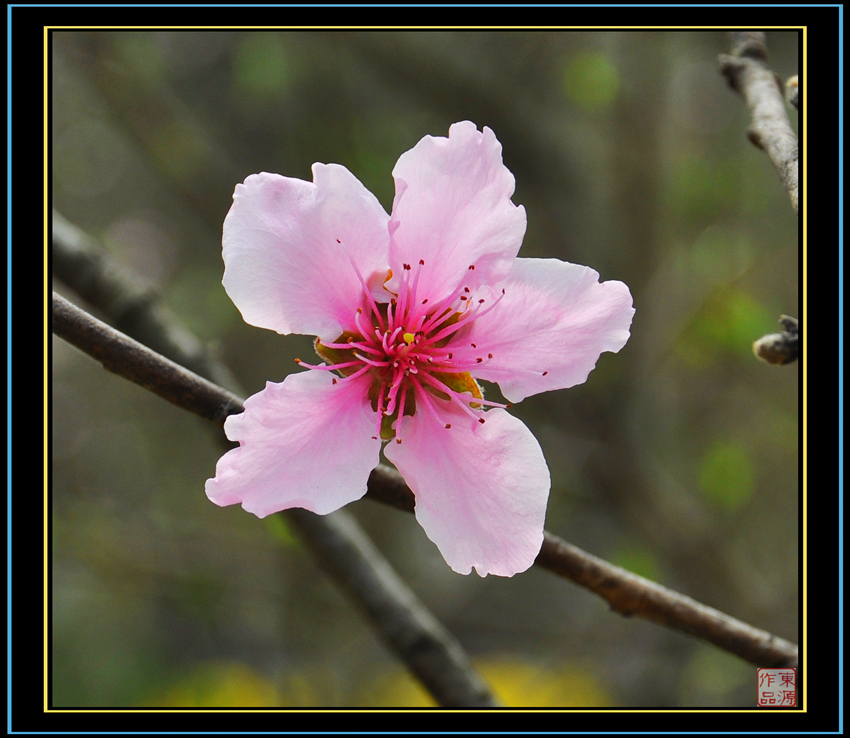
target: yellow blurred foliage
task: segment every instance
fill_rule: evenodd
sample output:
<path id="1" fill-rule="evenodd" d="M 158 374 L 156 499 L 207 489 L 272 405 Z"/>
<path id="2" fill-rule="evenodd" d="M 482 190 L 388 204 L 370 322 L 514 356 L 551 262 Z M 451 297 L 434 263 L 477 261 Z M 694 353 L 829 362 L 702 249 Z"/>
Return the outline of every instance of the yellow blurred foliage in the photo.
<path id="1" fill-rule="evenodd" d="M 234 662 L 213 661 L 202 664 L 186 674 L 163 693 L 145 701 L 145 706 L 173 707 L 276 707 L 281 705 L 282 701 L 277 689 L 268 678 L 242 663 Z"/>
<path id="2" fill-rule="evenodd" d="M 476 659 L 474 665 L 480 675 L 488 684 L 502 705 L 508 707 L 601 707 L 614 705 L 613 697 L 587 669 L 566 664 L 558 670 L 510 657 L 492 657 L 484 659 Z M 383 677 L 362 699 L 361 704 L 380 707 L 436 707 L 435 703 L 420 684 L 406 672 L 398 672 Z"/>

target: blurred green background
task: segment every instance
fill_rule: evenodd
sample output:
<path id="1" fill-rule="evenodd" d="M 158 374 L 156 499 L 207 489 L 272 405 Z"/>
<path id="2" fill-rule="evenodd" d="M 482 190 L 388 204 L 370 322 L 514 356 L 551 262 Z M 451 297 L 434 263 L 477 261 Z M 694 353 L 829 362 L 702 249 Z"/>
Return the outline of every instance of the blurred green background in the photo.
<path id="1" fill-rule="evenodd" d="M 446 136 L 451 123 L 467 119 L 494 129 L 517 183 L 514 201 L 527 209 L 528 230 L 520 256 L 552 257 L 585 264 L 630 286 L 637 307 L 630 341 L 618 355 L 604 354 L 586 385 L 530 398 L 512 409 L 539 438 L 553 476 L 546 529 L 591 552 L 792 642 L 798 640 L 798 366 L 770 367 L 752 357 L 751 342 L 774 329 L 780 313 L 798 315 L 798 224 L 771 164 L 746 138 L 747 112 L 716 69 L 727 40 L 721 32 L 415 31 L 369 32 L 67 32 L 52 34 L 52 196 L 57 211 L 104 243 L 114 260 L 157 286 L 167 306 L 226 360 L 250 394 L 298 369 L 292 359 L 310 353 L 309 337 L 284 337 L 246 325 L 222 289 L 221 228 L 235 184 L 258 170 L 309 179 L 312 162 L 341 162 L 391 209 L 393 163 L 425 134 Z M 399 706 L 432 704 L 278 519 L 261 521 L 237 507 L 217 508 L 203 494 L 221 451 L 216 428 L 105 372 L 89 357 L 53 339 L 52 678 L 53 706 L 230 705 L 295 706 Z M 411 516 L 368 501 L 349 507 L 398 571 L 464 645 L 503 702 L 514 706 L 753 706 L 756 687 L 755 667 L 699 641 L 610 612 L 602 599 L 537 569 L 509 579 L 454 575 Z M 771 66 L 783 79 L 797 72 L 798 35 L 767 33 Z"/>

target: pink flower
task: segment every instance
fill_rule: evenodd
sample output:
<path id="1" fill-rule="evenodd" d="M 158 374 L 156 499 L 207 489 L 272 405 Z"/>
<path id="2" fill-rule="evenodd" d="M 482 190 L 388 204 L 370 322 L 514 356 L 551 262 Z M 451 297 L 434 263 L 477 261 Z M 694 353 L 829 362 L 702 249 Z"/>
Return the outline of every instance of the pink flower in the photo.
<path id="1" fill-rule="evenodd" d="M 489 128 L 480 132 L 469 121 L 451 125 L 448 138 L 427 136 L 400 158 L 393 171 L 396 189 L 391 217 L 346 167 L 314 163 L 312 183 L 269 173 L 254 174 L 237 187 L 223 229 L 224 287 L 248 323 L 279 332 L 317 335 L 316 350 L 324 363 L 290 375 L 246 400 L 244 413 L 226 419 L 225 434 L 241 445 L 222 456 L 205 492 L 216 505 L 236 504 L 260 517 L 297 506 L 325 515 L 363 496 L 370 471 L 378 464 L 381 446 L 416 495 L 416 518 L 455 572 L 510 576 L 531 566 L 541 546 L 551 477 L 540 447 L 530 430 L 500 404 L 486 400 L 475 378 L 495 382 L 510 401 L 584 382 L 603 351 L 618 351 L 627 342 L 633 311 L 629 289 L 619 281 L 600 283 L 594 270 L 553 259 L 517 259 L 527 220 L 524 209 L 511 203 L 515 179 L 502 163 L 501 146 Z"/>

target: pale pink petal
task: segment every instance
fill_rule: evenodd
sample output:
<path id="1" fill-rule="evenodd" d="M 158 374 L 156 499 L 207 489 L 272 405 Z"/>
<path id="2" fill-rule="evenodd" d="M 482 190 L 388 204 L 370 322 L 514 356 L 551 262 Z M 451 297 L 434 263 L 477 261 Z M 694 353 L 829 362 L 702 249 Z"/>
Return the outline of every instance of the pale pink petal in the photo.
<path id="1" fill-rule="evenodd" d="M 456 409 L 440 410 L 442 417 L 438 418 L 419 401 L 415 416 L 403 418 L 400 444 L 392 441 L 385 447 L 385 455 L 395 464 L 414 493 L 416 500 L 416 517 L 430 539 L 436 544 L 447 563 L 456 572 L 467 575 L 474 566 L 479 575 L 511 576 L 532 566 L 542 544 L 545 514 L 550 485 L 549 472 L 539 444 L 523 423 L 502 409 L 487 411 L 484 424 Z"/>
<path id="2" fill-rule="evenodd" d="M 354 330 L 353 314 L 362 303 L 363 290 L 352 260 L 366 280 L 378 272 L 384 279 L 387 272 L 388 216 L 377 200 L 346 168 L 338 164 L 313 164 L 313 183 L 269 173 L 251 175 L 235 189 L 232 206 L 225 220 L 223 230 L 224 288 L 248 323 L 284 334 L 297 333 L 316 335 L 327 340 L 335 339 L 344 330 Z"/>
<path id="3" fill-rule="evenodd" d="M 474 288 L 481 284 L 495 283 L 506 276 L 521 245 L 526 225 L 525 209 L 510 202 L 515 184 L 514 177 L 502 162 L 501 145 L 488 127 L 479 132 L 473 123 L 466 121 L 451 126 L 448 138 L 426 136 L 412 149 L 400 157 L 393 171 L 396 184 L 396 192 L 390 224 L 390 264 L 395 277 L 388 287 L 394 288 L 405 262 L 417 270 L 420 259 L 425 261 L 419 277 L 418 292 L 433 302 L 449 294 L 461 284 Z"/>
<path id="4" fill-rule="evenodd" d="M 222 506 L 241 503 L 244 509 L 261 517 L 288 508 L 299 507 L 321 514 L 327 514 L 361 497 L 365 493 L 368 476 L 379 460 L 380 441 L 372 438 L 375 433 L 375 416 L 366 397 L 369 381 L 366 377 L 334 382 L 329 372 L 315 370 L 290 375 L 281 383 L 267 383 L 265 389 L 246 400 L 244 413 L 229 417 L 225 422 L 225 431 L 229 440 L 240 441 L 241 446 L 226 453 L 217 464 L 215 478 L 206 481 L 206 495 L 215 503 Z"/>
<path id="5" fill-rule="evenodd" d="M 618 281 L 599 282 L 599 274 L 590 268 L 552 259 L 517 259 L 509 276 L 498 288 L 504 288 L 505 293 L 498 305 L 474 321 L 462 339 L 476 344 L 478 355 L 489 357 L 472 373 L 478 378 L 498 383 L 503 394 L 512 403 L 536 393 L 570 387 L 584 382 L 603 351 L 617 352 L 626 344 L 634 311 L 631 296 L 626 285 Z"/>

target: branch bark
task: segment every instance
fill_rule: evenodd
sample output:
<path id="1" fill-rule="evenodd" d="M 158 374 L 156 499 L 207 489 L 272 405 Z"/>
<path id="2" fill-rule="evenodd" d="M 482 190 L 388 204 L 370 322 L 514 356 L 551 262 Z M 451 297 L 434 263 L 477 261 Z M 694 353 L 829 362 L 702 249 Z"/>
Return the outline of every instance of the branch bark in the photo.
<path id="1" fill-rule="evenodd" d="M 535 563 L 592 591 L 607 601 L 612 609 L 624 615 L 641 617 L 680 632 L 705 640 L 758 666 L 767 667 L 795 666 L 797 662 L 797 647 L 792 643 L 755 628 L 682 595 L 599 559 L 546 532 L 543 546 Z M 54 293 L 54 332 L 96 358 L 107 357 L 105 368 L 133 381 L 139 372 L 133 365 L 140 362 L 145 368 L 141 375 L 156 393 L 175 404 L 223 426 L 222 407 L 233 413 L 242 411 L 241 403 L 225 390 L 220 390 L 218 401 L 210 401 L 211 384 L 187 371 L 175 373 L 174 364 L 101 323 L 84 312 Z M 412 512 L 415 504 L 413 494 L 397 473 L 380 464 L 369 476 L 366 497 Z M 153 381 L 158 362 L 167 381 L 160 383 Z"/>
<path id="2" fill-rule="evenodd" d="M 736 31 L 730 33 L 731 54 L 719 56 L 720 69 L 733 89 L 742 95 L 750 112 L 751 122 L 748 131 L 749 140 L 767 153 L 778 173 L 781 181 L 789 195 L 794 212 L 798 213 L 798 140 L 790 124 L 785 106 L 783 84 L 767 66 L 767 53 L 764 32 Z"/>

